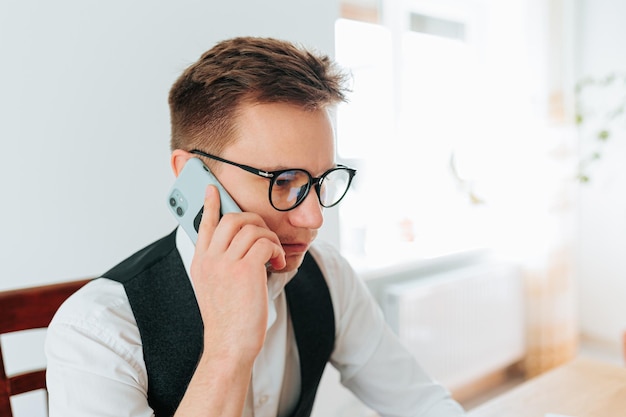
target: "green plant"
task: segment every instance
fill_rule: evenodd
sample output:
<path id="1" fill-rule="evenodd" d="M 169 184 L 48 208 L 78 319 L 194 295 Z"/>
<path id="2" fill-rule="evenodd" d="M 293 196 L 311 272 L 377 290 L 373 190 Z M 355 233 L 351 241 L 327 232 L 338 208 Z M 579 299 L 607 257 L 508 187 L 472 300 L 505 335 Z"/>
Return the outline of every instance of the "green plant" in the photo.
<path id="1" fill-rule="evenodd" d="M 576 106 L 576 123 L 581 135 L 581 154 L 577 179 L 584 184 L 590 181 L 591 166 L 601 159 L 608 142 L 615 136 L 617 131 L 626 129 L 626 73 L 618 72 L 612 72 L 600 78 L 587 77 L 580 80 L 575 86 Z"/>

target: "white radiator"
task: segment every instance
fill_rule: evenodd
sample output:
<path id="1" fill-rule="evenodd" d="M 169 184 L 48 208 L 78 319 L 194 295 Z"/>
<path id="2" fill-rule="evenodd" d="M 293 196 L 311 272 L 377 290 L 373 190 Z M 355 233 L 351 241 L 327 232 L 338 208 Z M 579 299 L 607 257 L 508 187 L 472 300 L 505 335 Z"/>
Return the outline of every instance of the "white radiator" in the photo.
<path id="1" fill-rule="evenodd" d="M 482 263 L 421 277 L 408 281 L 386 285 L 381 288 L 380 300 L 383 311 L 391 327 L 417 359 L 421 366 L 434 378 L 451 390 L 464 387 L 480 378 L 502 369 L 522 358 L 525 350 L 524 305 L 524 292 L 521 274 L 516 266 L 500 263 Z"/>

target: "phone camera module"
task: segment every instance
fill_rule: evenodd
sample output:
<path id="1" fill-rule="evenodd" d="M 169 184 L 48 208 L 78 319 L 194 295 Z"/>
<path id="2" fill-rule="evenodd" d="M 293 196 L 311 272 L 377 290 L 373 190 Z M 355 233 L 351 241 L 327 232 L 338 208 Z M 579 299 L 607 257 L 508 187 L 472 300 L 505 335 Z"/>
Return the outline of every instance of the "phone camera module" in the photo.
<path id="1" fill-rule="evenodd" d="M 188 204 L 187 200 L 182 192 L 177 189 L 173 189 L 168 198 L 168 203 L 173 213 L 180 217 L 182 217 L 186 212 L 188 208 Z"/>

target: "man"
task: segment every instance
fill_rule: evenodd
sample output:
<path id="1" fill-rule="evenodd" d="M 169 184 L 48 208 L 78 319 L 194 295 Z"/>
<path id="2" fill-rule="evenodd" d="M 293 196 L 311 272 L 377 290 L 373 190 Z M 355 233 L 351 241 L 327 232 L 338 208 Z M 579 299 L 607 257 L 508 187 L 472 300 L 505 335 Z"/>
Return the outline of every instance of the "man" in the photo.
<path id="1" fill-rule="evenodd" d="M 64 304 L 49 327 L 47 344 L 50 417 L 131 416 L 309 416 L 324 366 L 329 361 L 340 371 L 343 384 L 381 415 L 439 417 L 461 416 L 463 412 L 443 388 L 427 377 L 386 326 L 377 305 L 345 261 L 330 246 L 313 242 L 323 222 L 323 208 L 335 205 L 344 197 L 355 171 L 335 163 L 334 133 L 329 110 L 344 98 L 344 76 L 329 59 L 275 39 L 237 38 L 220 42 L 186 70 L 172 87 L 169 98 L 172 126 L 172 169 L 177 176 L 190 158 L 198 157 L 210 168 L 243 211 L 220 218 L 218 189 L 208 186 L 196 247 L 181 228 L 137 253 L 79 291 Z"/>

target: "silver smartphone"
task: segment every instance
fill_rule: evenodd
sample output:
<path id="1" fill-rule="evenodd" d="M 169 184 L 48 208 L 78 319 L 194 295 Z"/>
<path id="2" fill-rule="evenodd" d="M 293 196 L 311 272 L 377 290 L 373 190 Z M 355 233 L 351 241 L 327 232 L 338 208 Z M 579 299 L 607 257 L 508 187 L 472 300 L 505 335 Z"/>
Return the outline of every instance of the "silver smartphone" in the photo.
<path id="1" fill-rule="evenodd" d="M 167 203 L 170 210 L 179 223 L 195 244 L 197 240 L 199 227 L 203 212 L 206 187 L 211 184 L 216 186 L 219 190 L 221 207 L 220 212 L 221 215 L 231 212 L 242 212 L 232 198 L 205 164 L 199 158 L 190 158 L 186 163 L 182 170 L 176 179 L 168 195 L 168 199 Z"/>

